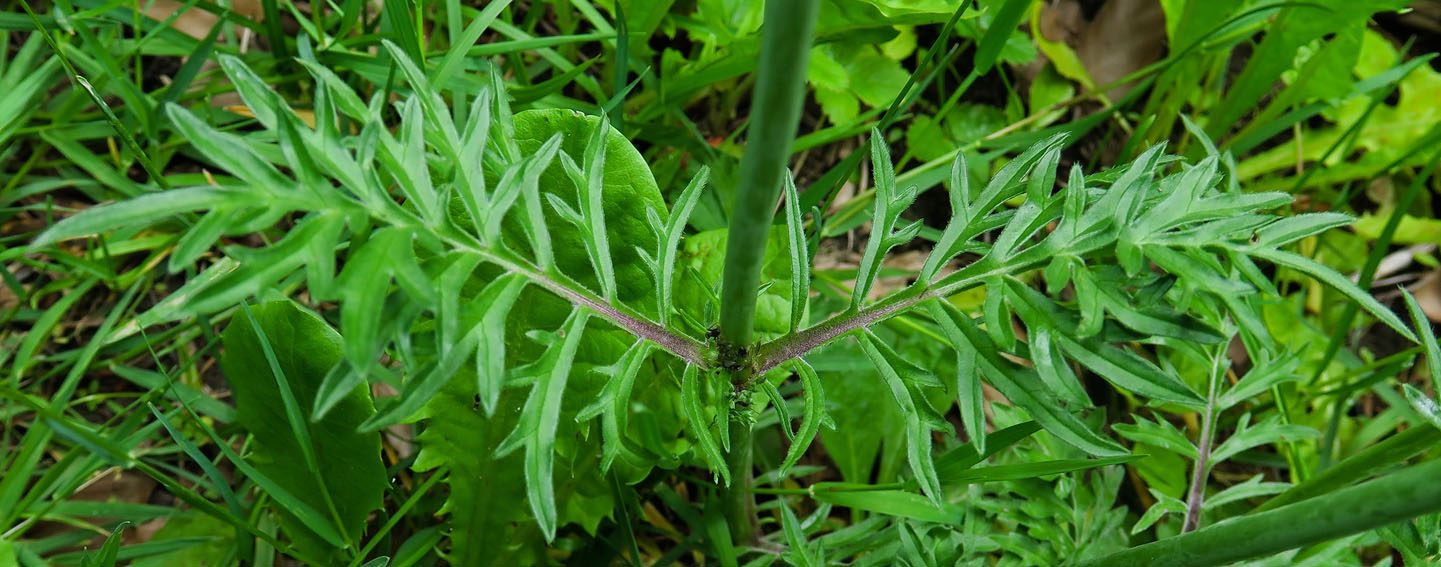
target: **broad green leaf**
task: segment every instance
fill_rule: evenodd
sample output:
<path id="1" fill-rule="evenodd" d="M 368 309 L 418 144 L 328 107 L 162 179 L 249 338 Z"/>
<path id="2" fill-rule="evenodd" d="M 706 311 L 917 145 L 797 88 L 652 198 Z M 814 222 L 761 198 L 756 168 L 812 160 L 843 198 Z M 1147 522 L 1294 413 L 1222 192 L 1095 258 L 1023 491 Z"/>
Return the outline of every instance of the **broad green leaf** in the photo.
<path id="1" fill-rule="evenodd" d="M 974 59 L 974 74 L 985 74 L 998 60 L 1007 42 L 1029 10 L 1032 0 L 1006 0 L 991 22 L 990 27 L 978 43 Z"/>
<path id="2" fill-rule="evenodd" d="M 225 351 L 220 364 L 235 396 L 238 422 L 254 436 L 249 462 L 258 470 L 315 510 L 327 510 L 326 522 L 339 518 L 339 528 L 350 542 L 358 541 L 370 512 L 380 507 L 387 481 L 380 455 L 380 437 L 373 433 L 357 433 L 357 427 L 374 413 L 368 388 L 358 384 L 347 397 L 336 404 L 323 420 L 304 423 L 320 468 L 309 471 L 302 456 L 305 451 L 287 423 L 276 377 L 272 374 L 257 335 L 247 317 L 233 319 L 223 336 Z M 341 359 L 341 337 L 322 320 L 288 302 L 275 302 L 256 307 L 255 314 L 300 408 L 311 408 L 323 376 Z M 311 556 L 338 558 L 342 550 L 320 538 L 317 525 L 307 523 L 292 510 L 277 507 L 281 525 L 297 547 Z"/>
<path id="3" fill-rule="evenodd" d="M 450 561 L 471 566 L 500 566 L 544 564 L 546 542 L 537 523 L 530 518 L 529 508 L 518 501 L 518 496 L 526 492 L 525 468 L 520 453 L 497 459 L 492 450 L 515 425 L 526 393 L 518 389 L 505 390 L 499 401 L 493 418 L 475 409 L 476 379 L 472 369 L 462 368 L 461 372 L 429 401 L 426 410 L 432 417 L 419 437 L 421 449 L 414 466 L 418 473 L 447 474 L 449 489 L 445 508 L 449 515 Z"/>
<path id="4" fill-rule="evenodd" d="M 708 298 L 719 291 L 728 241 L 726 228 L 692 234 L 686 238 L 683 249 L 678 255 L 676 269 L 681 276 L 675 287 L 675 307 L 689 315 L 693 320 L 703 321 Z M 784 333 L 788 331 L 792 311 L 790 303 L 792 277 L 788 234 L 785 226 L 777 225 L 771 227 L 766 244 L 761 271 L 763 281 L 773 284 L 760 293 L 757 301 L 754 327 L 757 332 Z M 692 269 L 699 278 L 683 276 L 686 269 Z"/>
<path id="5" fill-rule="evenodd" d="M 601 211 L 605 219 L 605 231 L 615 272 L 616 288 L 620 302 L 634 303 L 650 293 L 652 279 L 634 247 L 652 248 L 656 237 L 647 219 L 647 208 L 664 214 L 667 209 L 647 163 L 626 138 L 612 127 L 605 126 L 603 171 L 600 178 Z M 594 152 L 587 154 L 588 143 L 602 138 L 594 132 L 602 126 L 600 118 L 562 109 L 520 111 L 514 118 L 514 139 L 523 155 L 533 154 L 553 135 L 561 135 L 561 150 L 573 158 L 600 155 Z M 595 270 L 588 257 L 582 235 L 574 231 L 557 231 L 550 234 L 558 267 L 567 275 L 584 285 L 600 290 Z M 566 174 L 559 162 L 550 165 L 539 177 L 540 192 L 555 194 L 576 210 L 586 210 L 579 204 L 589 190 L 575 185 Z M 554 224 L 561 219 L 553 214 L 546 214 L 548 223 Z M 587 171 L 587 183 L 594 183 L 593 172 Z"/>

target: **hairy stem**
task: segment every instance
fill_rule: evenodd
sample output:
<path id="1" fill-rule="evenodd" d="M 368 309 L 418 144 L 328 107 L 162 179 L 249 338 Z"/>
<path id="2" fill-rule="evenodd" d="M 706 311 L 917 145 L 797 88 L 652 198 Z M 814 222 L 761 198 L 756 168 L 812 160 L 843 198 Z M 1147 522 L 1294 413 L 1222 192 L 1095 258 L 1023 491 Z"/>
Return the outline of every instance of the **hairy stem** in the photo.
<path id="1" fill-rule="evenodd" d="M 744 419 L 732 414 L 729 419 L 730 451 L 726 456 L 726 464 L 733 482 L 725 491 L 722 503 L 724 515 L 728 522 L 733 544 L 741 546 L 749 545 L 754 542 L 757 529 L 752 473 L 752 425 Z"/>
<path id="2" fill-rule="evenodd" d="M 1198 529 L 1203 508 L 1205 488 L 1210 464 L 1209 460 L 1215 428 L 1215 416 L 1218 393 L 1218 386 L 1221 381 L 1221 353 L 1218 346 L 1218 352 L 1213 353 L 1213 366 L 1209 381 L 1207 401 L 1203 416 L 1202 431 L 1197 445 L 1198 455 L 1192 473 L 1191 483 L 1186 503 L 1186 514 L 1181 532 L 1189 532 Z"/>
<path id="3" fill-rule="evenodd" d="M 764 27 L 746 147 L 740 166 L 738 190 L 730 221 L 722 285 L 720 324 L 723 366 L 736 366 L 745 358 L 744 351 L 753 340 L 753 327 L 761 268 L 770 226 L 775 214 L 805 95 L 805 82 L 819 0 L 771 0 L 765 3 Z"/>

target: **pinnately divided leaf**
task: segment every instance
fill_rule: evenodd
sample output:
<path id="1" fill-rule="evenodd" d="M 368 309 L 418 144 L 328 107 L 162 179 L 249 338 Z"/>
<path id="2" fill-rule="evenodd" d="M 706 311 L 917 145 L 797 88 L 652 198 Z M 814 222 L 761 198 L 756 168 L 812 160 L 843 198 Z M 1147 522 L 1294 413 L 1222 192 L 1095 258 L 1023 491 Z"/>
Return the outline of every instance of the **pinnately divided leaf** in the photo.
<path id="1" fill-rule="evenodd" d="M 867 331 L 857 335 L 859 344 L 886 383 L 905 420 L 907 451 L 907 460 L 922 490 L 935 506 L 940 507 L 944 504 L 944 496 L 937 475 L 933 458 L 930 431 L 922 421 L 917 402 L 892 364 L 875 344 L 878 339 Z M 918 403 L 927 403 L 923 399 Z"/>

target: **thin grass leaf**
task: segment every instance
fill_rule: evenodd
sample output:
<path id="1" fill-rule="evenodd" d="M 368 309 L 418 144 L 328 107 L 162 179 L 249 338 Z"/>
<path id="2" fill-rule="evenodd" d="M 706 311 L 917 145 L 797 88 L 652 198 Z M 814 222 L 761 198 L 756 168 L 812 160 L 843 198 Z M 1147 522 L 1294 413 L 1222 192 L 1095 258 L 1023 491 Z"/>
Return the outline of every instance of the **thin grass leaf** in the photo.
<path id="1" fill-rule="evenodd" d="M 81 563 L 82 567 L 113 567 L 117 564 L 120 547 L 122 542 L 121 537 L 125 527 L 132 524 L 128 521 L 123 521 L 113 529 L 106 539 L 97 555 L 83 557 Z"/>
<path id="2" fill-rule="evenodd" d="M 779 507 L 781 511 L 783 532 L 790 549 L 786 554 L 791 564 L 797 567 L 813 567 L 817 565 L 810 551 L 807 537 L 794 513 L 786 502 L 781 501 Z"/>
<path id="3" fill-rule="evenodd" d="M 1308 275 L 1348 297 L 1358 305 L 1407 339 L 1415 341 L 1420 339 L 1390 310 L 1335 270 L 1311 259 L 1294 253 L 1281 250 L 1256 247 L 1239 249 L 1244 253 Z"/>

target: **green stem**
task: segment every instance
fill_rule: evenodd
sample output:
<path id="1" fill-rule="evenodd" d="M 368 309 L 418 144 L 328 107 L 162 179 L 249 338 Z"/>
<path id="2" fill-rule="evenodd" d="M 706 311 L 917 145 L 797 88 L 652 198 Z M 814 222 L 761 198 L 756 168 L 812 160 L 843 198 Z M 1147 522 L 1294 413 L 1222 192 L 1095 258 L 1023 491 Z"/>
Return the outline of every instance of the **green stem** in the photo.
<path id="1" fill-rule="evenodd" d="M 757 528 L 752 472 L 752 428 L 750 422 L 733 414 L 729 419 L 730 450 L 726 457 L 726 464 L 733 482 L 723 491 L 723 511 L 730 529 L 733 545 L 746 546 L 754 542 Z"/>
<path id="2" fill-rule="evenodd" d="M 747 143 L 740 165 L 739 184 L 730 222 L 722 286 L 720 327 L 723 365 L 733 369 L 742 364 L 753 338 L 753 327 L 761 269 L 768 235 L 782 189 L 781 176 L 785 174 L 806 92 L 806 74 L 819 0 L 773 0 L 766 2 L 759 64 L 752 102 Z"/>
<path id="3" fill-rule="evenodd" d="M 1080 563 L 1075 567 L 1169 567 L 1202 567 L 1222 565 L 1249 558 L 1264 556 L 1369 530 L 1441 510 L 1441 483 L 1434 482 L 1441 474 L 1441 461 L 1431 461 L 1376 480 L 1268 511 L 1236 518 L 1199 530 L 1143 545 L 1100 558 Z"/>

